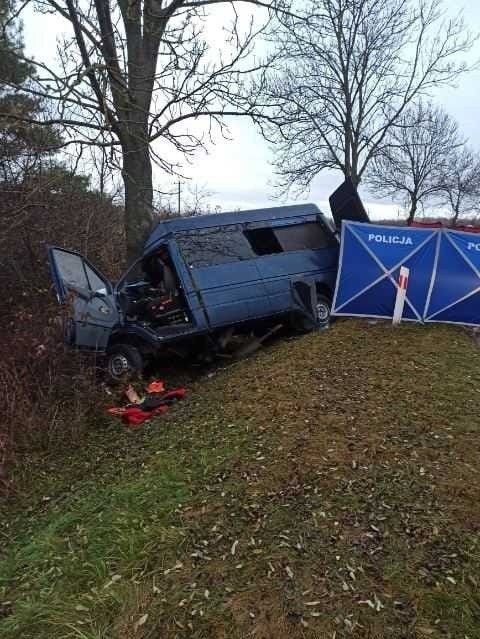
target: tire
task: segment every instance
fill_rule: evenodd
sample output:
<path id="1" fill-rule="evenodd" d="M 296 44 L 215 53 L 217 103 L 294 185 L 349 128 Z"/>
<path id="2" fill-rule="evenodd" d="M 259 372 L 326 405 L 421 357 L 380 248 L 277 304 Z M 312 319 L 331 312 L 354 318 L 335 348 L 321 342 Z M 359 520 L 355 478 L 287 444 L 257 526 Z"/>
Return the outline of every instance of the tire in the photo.
<path id="1" fill-rule="evenodd" d="M 317 295 L 317 301 L 315 309 L 316 321 L 316 327 L 321 329 L 329 325 L 330 319 L 332 302 L 328 296 L 319 292 Z"/>
<path id="2" fill-rule="evenodd" d="M 315 320 L 305 315 L 299 313 L 295 313 L 292 318 L 292 327 L 298 332 L 303 334 L 324 328 L 328 326 L 330 321 L 331 305 L 331 301 L 329 297 L 322 293 L 317 293 L 317 298 L 315 310 Z"/>
<path id="3" fill-rule="evenodd" d="M 112 382 L 120 382 L 128 376 L 132 374 L 141 374 L 144 367 L 144 360 L 142 355 L 136 347 L 129 344 L 117 344 L 108 349 L 106 363 L 106 371 L 109 378 Z"/>

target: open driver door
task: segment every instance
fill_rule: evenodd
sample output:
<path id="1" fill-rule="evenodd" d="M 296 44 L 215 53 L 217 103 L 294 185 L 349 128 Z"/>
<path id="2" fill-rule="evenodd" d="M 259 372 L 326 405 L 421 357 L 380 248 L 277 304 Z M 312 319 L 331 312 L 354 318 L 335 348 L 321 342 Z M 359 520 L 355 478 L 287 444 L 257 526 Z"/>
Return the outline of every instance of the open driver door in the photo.
<path id="1" fill-rule="evenodd" d="M 119 320 L 119 314 L 114 295 L 112 283 L 106 278 L 84 257 L 76 252 L 50 246 L 47 251 L 51 273 L 59 303 L 70 305 L 71 315 L 66 321 L 65 330 L 65 340 L 73 346 L 101 351 L 105 350 L 112 330 Z"/>

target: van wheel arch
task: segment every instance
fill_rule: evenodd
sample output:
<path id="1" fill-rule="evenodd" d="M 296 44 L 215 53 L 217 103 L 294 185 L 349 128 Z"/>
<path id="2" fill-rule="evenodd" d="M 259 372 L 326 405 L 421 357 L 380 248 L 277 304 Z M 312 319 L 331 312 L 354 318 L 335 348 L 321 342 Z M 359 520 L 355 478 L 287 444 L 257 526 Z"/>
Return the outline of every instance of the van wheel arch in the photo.
<path id="1" fill-rule="evenodd" d="M 304 334 L 328 326 L 330 319 L 330 314 L 333 296 L 331 288 L 327 284 L 320 282 L 316 282 L 315 285 L 317 297 L 317 306 L 316 311 L 317 315 L 317 319 L 314 323 L 310 318 L 298 313 L 291 314 L 290 321 L 292 326 L 297 333 Z"/>
<path id="2" fill-rule="evenodd" d="M 154 348 L 147 341 L 136 335 L 118 333 L 111 336 L 108 344 L 107 351 L 115 346 L 120 345 L 128 345 L 134 347 L 139 350 L 144 357 L 148 357 L 154 353 Z"/>
<path id="3" fill-rule="evenodd" d="M 330 303 L 333 299 L 333 293 L 330 287 L 326 284 L 321 282 L 317 282 L 316 285 L 316 289 L 317 295 L 322 295 L 329 299 Z"/>

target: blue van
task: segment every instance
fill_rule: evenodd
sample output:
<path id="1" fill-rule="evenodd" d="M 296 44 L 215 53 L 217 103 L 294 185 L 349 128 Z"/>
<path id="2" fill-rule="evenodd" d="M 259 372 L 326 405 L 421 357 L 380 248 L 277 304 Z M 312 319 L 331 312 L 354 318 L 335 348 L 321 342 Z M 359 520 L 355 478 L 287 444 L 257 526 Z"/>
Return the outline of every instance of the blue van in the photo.
<path id="1" fill-rule="evenodd" d="M 233 334 L 285 317 L 302 331 L 328 324 L 336 277 L 339 246 L 334 230 L 315 204 L 305 204 L 239 212 L 170 219 L 158 223 L 147 240 L 142 254 L 116 284 L 111 282 L 80 254 L 53 246 L 48 247 L 50 269 L 60 303 L 70 303 L 71 313 L 65 327 L 65 340 L 72 346 L 105 354 L 107 371 L 112 379 L 119 379 L 130 371 L 143 369 L 148 360 L 168 349 L 184 354 L 221 352 Z"/>

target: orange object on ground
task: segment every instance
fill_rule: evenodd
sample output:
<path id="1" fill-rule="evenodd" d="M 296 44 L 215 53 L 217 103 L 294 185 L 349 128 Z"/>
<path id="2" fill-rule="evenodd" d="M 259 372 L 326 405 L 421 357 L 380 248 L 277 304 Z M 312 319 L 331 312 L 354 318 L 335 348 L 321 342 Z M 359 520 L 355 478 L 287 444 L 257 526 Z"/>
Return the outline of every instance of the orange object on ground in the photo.
<path id="1" fill-rule="evenodd" d="M 145 389 L 147 393 L 160 393 L 165 391 L 165 386 L 164 382 L 159 380 L 152 381 Z"/>

